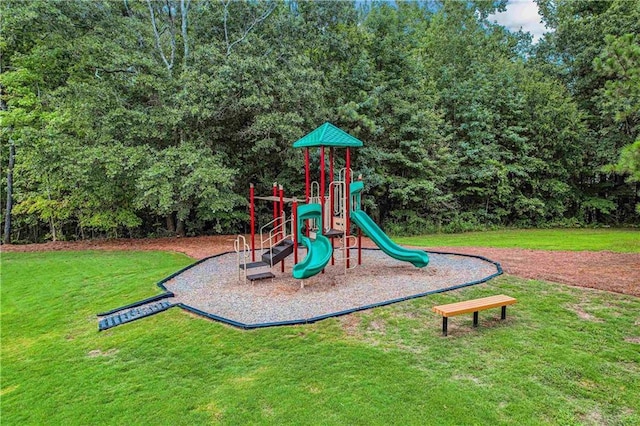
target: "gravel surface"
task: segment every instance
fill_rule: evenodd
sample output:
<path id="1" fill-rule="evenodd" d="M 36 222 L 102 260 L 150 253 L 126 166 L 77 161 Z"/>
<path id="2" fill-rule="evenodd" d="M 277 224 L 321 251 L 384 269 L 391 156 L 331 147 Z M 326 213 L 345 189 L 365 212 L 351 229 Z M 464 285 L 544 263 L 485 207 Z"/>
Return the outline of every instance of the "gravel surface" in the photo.
<path id="1" fill-rule="evenodd" d="M 248 325 L 274 322 L 303 320 L 373 304 L 455 286 L 483 279 L 495 273 L 497 269 L 494 264 L 477 258 L 454 255 L 430 254 L 430 262 L 427 267 L 419 269 L 405 262 L 401 262 L 387 256 L 379 250 L 363 250 L 363 265 L 349 270 L 345 276 L 343 262 L 336 262 L 336 266 L 327 266 L 325 274 L 319 274 L 302 282 L 291 277 L 290 266 L 292 262 L 290 257 L 284 275 L 278 270 L 276 278 L 253 282 L 238 280 L 238 268 L 235 254 L 228 254 L 207 260 L 178 275 L 165 283 L 167 289 L 175 293 L 175 303 L 180 302 L 208 313 Z M 300 250 L 300 260 L 305 256 L 305 251 Z"/>

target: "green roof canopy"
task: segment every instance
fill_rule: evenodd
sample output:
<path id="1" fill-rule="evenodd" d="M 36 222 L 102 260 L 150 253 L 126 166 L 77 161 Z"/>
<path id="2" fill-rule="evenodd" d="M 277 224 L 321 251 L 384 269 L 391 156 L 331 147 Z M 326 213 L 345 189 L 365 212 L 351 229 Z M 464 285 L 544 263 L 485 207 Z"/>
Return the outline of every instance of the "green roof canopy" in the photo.
<path id="1" fill-rule="evenodd" d="M 310 133 L 300 139 L 293 144 L 293 148 L 303 148 L 324 146 L 333 147 L 359 147 L 363 146 L 363 142 L 328 122 L 322 125 Z"/>

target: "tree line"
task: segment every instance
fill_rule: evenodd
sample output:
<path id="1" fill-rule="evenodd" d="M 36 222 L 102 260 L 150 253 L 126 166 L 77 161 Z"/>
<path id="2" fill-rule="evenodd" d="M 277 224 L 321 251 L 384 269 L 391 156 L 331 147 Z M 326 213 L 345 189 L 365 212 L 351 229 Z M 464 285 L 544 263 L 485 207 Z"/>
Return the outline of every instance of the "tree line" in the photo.
<path id="1" fill-rule="evenodd" d="M 489 20 L 490 13 L 504 9 L 506 1 L 320 2 L 292 1 L 136 0 L 2 1 L 0 75 L 3 221 L 11 231 L 4 237 L 18 242 L 123 236 L 180 235 L 245 232 L 248 183 L 253 182 L 260 192 L 269 192 L 273 181 L 284 184 L 288 194 L 304 194 L 303 152 L 291 148 L 294 141 L 328 120 L 365 142 L 353 155 L 353 169 L 366 180 L 366 209 L 392 233 L 455 231 L 500 226 L 559 226 L 638 224 L 640 171 L 640 1 L 538 0 L 548 33 L 535 45 L 529 33 L 511 32 Z"/>

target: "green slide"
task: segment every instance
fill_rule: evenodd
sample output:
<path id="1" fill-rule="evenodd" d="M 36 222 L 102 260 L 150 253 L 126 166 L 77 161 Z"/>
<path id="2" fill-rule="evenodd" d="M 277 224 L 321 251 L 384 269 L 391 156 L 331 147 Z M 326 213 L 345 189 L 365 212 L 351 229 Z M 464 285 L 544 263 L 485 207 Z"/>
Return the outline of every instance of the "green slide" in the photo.
<path id="1" fill-rule="evenodd" d="M 297 216 L 298 242 L 307 248 L 307 256 L 299 263 L 293 266 L 293 277 L 297 279 L 305 279 L 315 275 L 322 271 L 331 258 L 332 252 L 331 241 L 320 233 L 316 233 L 316 239 L 312 240 L 302 234 L 301 230 L 303 226 L 304 220 L 316 218 L 319 222 L 319 229 L 322 229 L 320 204 L 310 204 L 298 206 Z"/>
<path id="2" fill-rule="evenodd" d="M 392 257 L 399 260 L 409 262 L 415 266 L 421 268 L 427 266 L 429 262 L 429 258 L 426 252 L 414 249 L 408 249 L 400 246 L 391 240 L 384 232 L 363 210 L 358 209 L 350 213 L 351 219 L 383 252 Z M 356 196 L 356 201 L 353 205 L 357 208 L 360 204 L 360 193 L 363 188 L 362 182 L 353 182 L 350 187 L 351 196 Z"/>

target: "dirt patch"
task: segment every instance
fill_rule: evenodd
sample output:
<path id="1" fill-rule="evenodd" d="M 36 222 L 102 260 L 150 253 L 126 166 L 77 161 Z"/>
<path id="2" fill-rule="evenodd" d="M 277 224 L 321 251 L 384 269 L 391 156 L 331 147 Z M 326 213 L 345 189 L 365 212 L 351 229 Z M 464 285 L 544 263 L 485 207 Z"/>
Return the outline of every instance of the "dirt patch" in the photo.
<path id="1" fill-rule="evenodd" d="M 600 410 L 596 408 L 581 417 L 582 422 L 587 425 L 604 425 L 608 424 Z"/>
<path id="2" fill-rule="evenodd" d="M 236 237 L 229 235 L 220 236 L 184 237 L 149 238 L 143 239 L 101 239 L 81 241 L 61 242 L 50 242 L 39 244 L 13 245 L 2 245 L 2 252 L 23 252 L 56 251 L 106 250 L 113 251 L 127 250 L 136 251 L 140 250 L 181 252 L 196 259 L 201 259 L 216 254 L 233 250 L 233 241 Z"/>
<path id="3" fill-rule="evenodd" d="M 640 337 L 626 337 L 625 340 L 627 342 L 636 344 L 640 344 Z"/>
<path id="4" fill-rule="evenodd" d="M 597 322 L 603 322 L 602 320 L 587 312 L 579 305 L 569 305 L 568 308 L 569 309 L 575 312 L 579 318 L 586 321 Z"/>
<path id="5" fill-rule="evenodd" d="M 480 255 L 501 263 L 505 273 L 524 278 L 542 280 L 632 295 L 640 297 L 640 254 L 634 253 L 551 251 L 537 250 L 467 247 L 434 247 L 427 250 Z M 154 239 L 119 239 L 66 242 L 52 242 L 41 244 L 15 245 L 2 245 L 2 252 L 21 252 L 75 250 L 152 250 L 181 252 L 196 259 L 200 259 L 216 254 L 233 250 L 233 235 L 218 236 L 158 238 Z M 368 239 L 364 238 L 364 247 L 375 247 Z"/>
<path id="6" fill-rule="evenodd" d="M 359 337 L 362 334 L 359 329 L 360 324 L 361 320 L 360 315 L 344 315 L 339 317 L 340 324 L 345 333 L 350 336 L 355 336 Z"/>
<path id="7" fill-rule="evenodd" d="M 446 248 L 438 247 L 431 250 L 480 255 L 501 263 L 505 273 L 523 278 L 541 280 L 566 284 L 574 286 L 591 288 L 636 296 L 640 298 L 640 254 L 636 253 L 590 252 L 554 251 L 515 249 L 467 247 Z"/>
<path id="8" fill-rule="evenodd" d="M 89 352 L 87 355 L 89 358 L 104 357 L 109 357 L 114 355 L 118 353 L 120 351 L 117 349 L 112 349 L 105 351 L 99 350 L 101 349 L 97 349 Z"/>
<path id="9" fill-rule="evenodd" d="M 367 331 L 370 331 L 375 332 L 381 334 L 385 334 L 386 327 L 386 323 L 382 320 L 378 319 L 374 319 L 374 320 L 370 322 L 367 328 Z"/>

